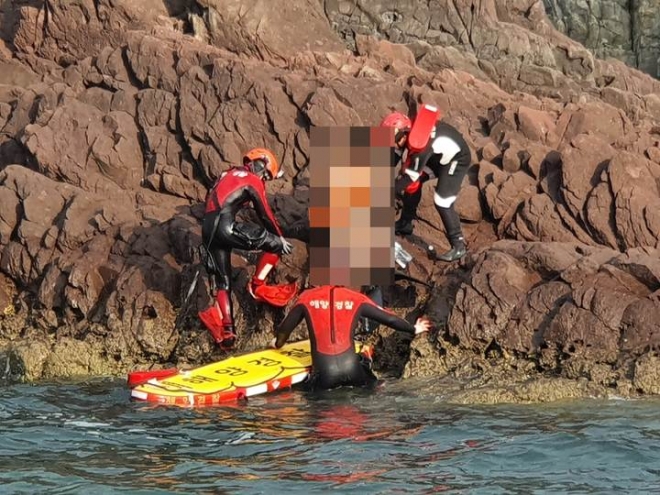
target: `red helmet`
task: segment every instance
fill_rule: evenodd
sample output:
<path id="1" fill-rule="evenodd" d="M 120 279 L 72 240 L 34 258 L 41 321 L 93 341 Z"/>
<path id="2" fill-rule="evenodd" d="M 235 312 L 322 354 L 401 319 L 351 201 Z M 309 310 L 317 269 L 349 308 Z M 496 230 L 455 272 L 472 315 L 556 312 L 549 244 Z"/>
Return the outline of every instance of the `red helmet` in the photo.
<path id="1" fill-rule="evenodd" d="M 394 127 L 396 130 L 396 132 L 407 129 L 410 129 L 412 125 L 411 119 L 402 113 L 398 112 L 393 112 L 387 116 L 383 119 L 380 125 L 382 127 Z"/>
<path id="2" fill-rule="evenodd" d="M 243 157 L 243 165 L 249 167 L 252 171 L 252 172 L 266 180 L 271 180 L 282 176 L 284 172 L 280 168 L 276 158 L 272 152 L 264 148 L 254 148 L 246 153 Z"/>

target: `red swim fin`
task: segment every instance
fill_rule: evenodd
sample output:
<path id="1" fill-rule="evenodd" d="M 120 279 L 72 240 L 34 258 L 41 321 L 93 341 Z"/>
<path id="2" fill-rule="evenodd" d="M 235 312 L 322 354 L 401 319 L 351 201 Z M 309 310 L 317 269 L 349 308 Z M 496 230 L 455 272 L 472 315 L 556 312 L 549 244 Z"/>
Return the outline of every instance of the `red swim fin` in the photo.
<path id="1" fill-rule="evenodd" d="M 283 307 L 287 305 L 292 298 L 296 295 L 298 289 L 296 281 L 291 283 L 282 285 L 277 285 L 271 286 L 266 284 L 251 288 L 251 293 L 255 299 L 266 302 L 274 306 Z"/>

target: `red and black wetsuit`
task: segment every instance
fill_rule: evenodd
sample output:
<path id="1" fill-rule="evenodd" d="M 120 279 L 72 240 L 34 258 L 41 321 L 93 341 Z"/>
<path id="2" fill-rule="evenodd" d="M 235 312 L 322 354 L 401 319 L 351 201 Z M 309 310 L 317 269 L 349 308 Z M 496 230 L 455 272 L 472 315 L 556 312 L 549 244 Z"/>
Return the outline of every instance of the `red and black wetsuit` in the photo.
<path id="1" fill-rule="evenodd" d="M 225 173 L 216 183 L 207 196 L 205 215 L 203 220 L 202 233 L 203 243 L 208 246 L 216 265 L 216 281 L 219 289 L 231 290 L 231 273 L 230 254 L 232 249 L 261 250 L 281 255 L 283 246 L 281 238 L 282 233 L 267 200 L 264 183 L 261 179 L 246 168 L 234 168 Z M 267 228 L 251 223 L 240 223 L 235 221 L 236 214 L 251 202 Z"/>
<path id="2" fill-rule="evenodd" d="M 283 346 L 296 326 L 305 318 L 310 337 L 312 353 L 312 372 L 310 382 L 312 388 L 328 389 L 344 385 L 362 386 L 374 382 L 376 378 L 367 366 L 364 366 L 354 347 L 355 329 L 361 316 L 371 319 L 399 331 L 415 334 L 415 327 L 405 320 L 377 305 L 365 295 L 344 287 L 327 285 L 307 290 L 301 294 L 289 313 L 280 325 L 277 331 L 276 348 Z"/>
<path id="3" fill-rule="evenodd" d="M 236 248 L 250 251 L 259 250 L 278 255 L 282 253 L 283 247 L 280 228 L 267 201 L 264 183 L 259 177 L 246 168 L 233 168 L 222 175 L 208 194 L 202 228 L 202 238 L 212 260 L 207 260 L 207 269 L 214 274 L 217 289 L 216 302 L 221 312 L 222 326 L 226 329 L 227 335 L 221 335 L 216 323 L 205 321 L 209 318 L 214 319 L 206 311 L 199 314 L 217 341 L 223 339 L 233 344 L 234 327 L 233 306 L 231 295 L 231 250 Z M 248 203 L 252 204 L 267 228 L 251 223 L 236 222 L 235 217 Z"/>

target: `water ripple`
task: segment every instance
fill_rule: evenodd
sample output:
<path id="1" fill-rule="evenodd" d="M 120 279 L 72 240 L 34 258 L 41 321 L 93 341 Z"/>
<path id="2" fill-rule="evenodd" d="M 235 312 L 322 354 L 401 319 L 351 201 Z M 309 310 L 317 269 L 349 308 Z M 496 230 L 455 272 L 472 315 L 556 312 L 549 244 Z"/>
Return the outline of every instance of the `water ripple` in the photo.
<path id="1" fill-rule="evenodd" d="M 307 493 L 331 490 L 338 493 L 465 493 L 476 494 L 585 493 L 648 493 L 660 490 L 660 455 L 657 445 L 660 434 L 659 401 L 586 401 L 547 405 L 456 407 L 441 402 L 442 393 L 422 383 L 390 384 L 375 392 L 347 390 L 316 396 L 291 391 L 252 399 L 248 404 L 192 410 L 131 403 L 121 381 L 99 381 L 79 383 L 24 385 L 0 388 L 0 493 L 94 494 L 117 493 L 151 494 L 180 493 Z"/>

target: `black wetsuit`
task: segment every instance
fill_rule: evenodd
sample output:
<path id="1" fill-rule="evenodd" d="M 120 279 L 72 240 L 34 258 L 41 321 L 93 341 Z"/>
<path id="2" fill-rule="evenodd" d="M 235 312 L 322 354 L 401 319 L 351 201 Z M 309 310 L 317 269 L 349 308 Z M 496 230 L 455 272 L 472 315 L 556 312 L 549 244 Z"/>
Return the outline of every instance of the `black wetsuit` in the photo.
<path id="1" fill-rule="evenodd" d="M 436 124 L 434 132 L 431 136 L 425 149 L 418 153 L 406 157 L 406 162 L 395 183 L 395 193 L 403 202 L 403 210 L 401 216 L 401 223 L 406 226 L 412 222 L 421 199 L 422 191 L 421 185 L 436 176 L 437 180 L 434 198 L 434 203 L 443 223 L 449 241 L 454 245 L 458 240 L 462 240 L 462 231 L 459 216 L 453 207 L 462 185 L 463 180 L 471 163 L 471 155 L 469 146 L 459 131 L 449 124 L 440 121 Z"/>

